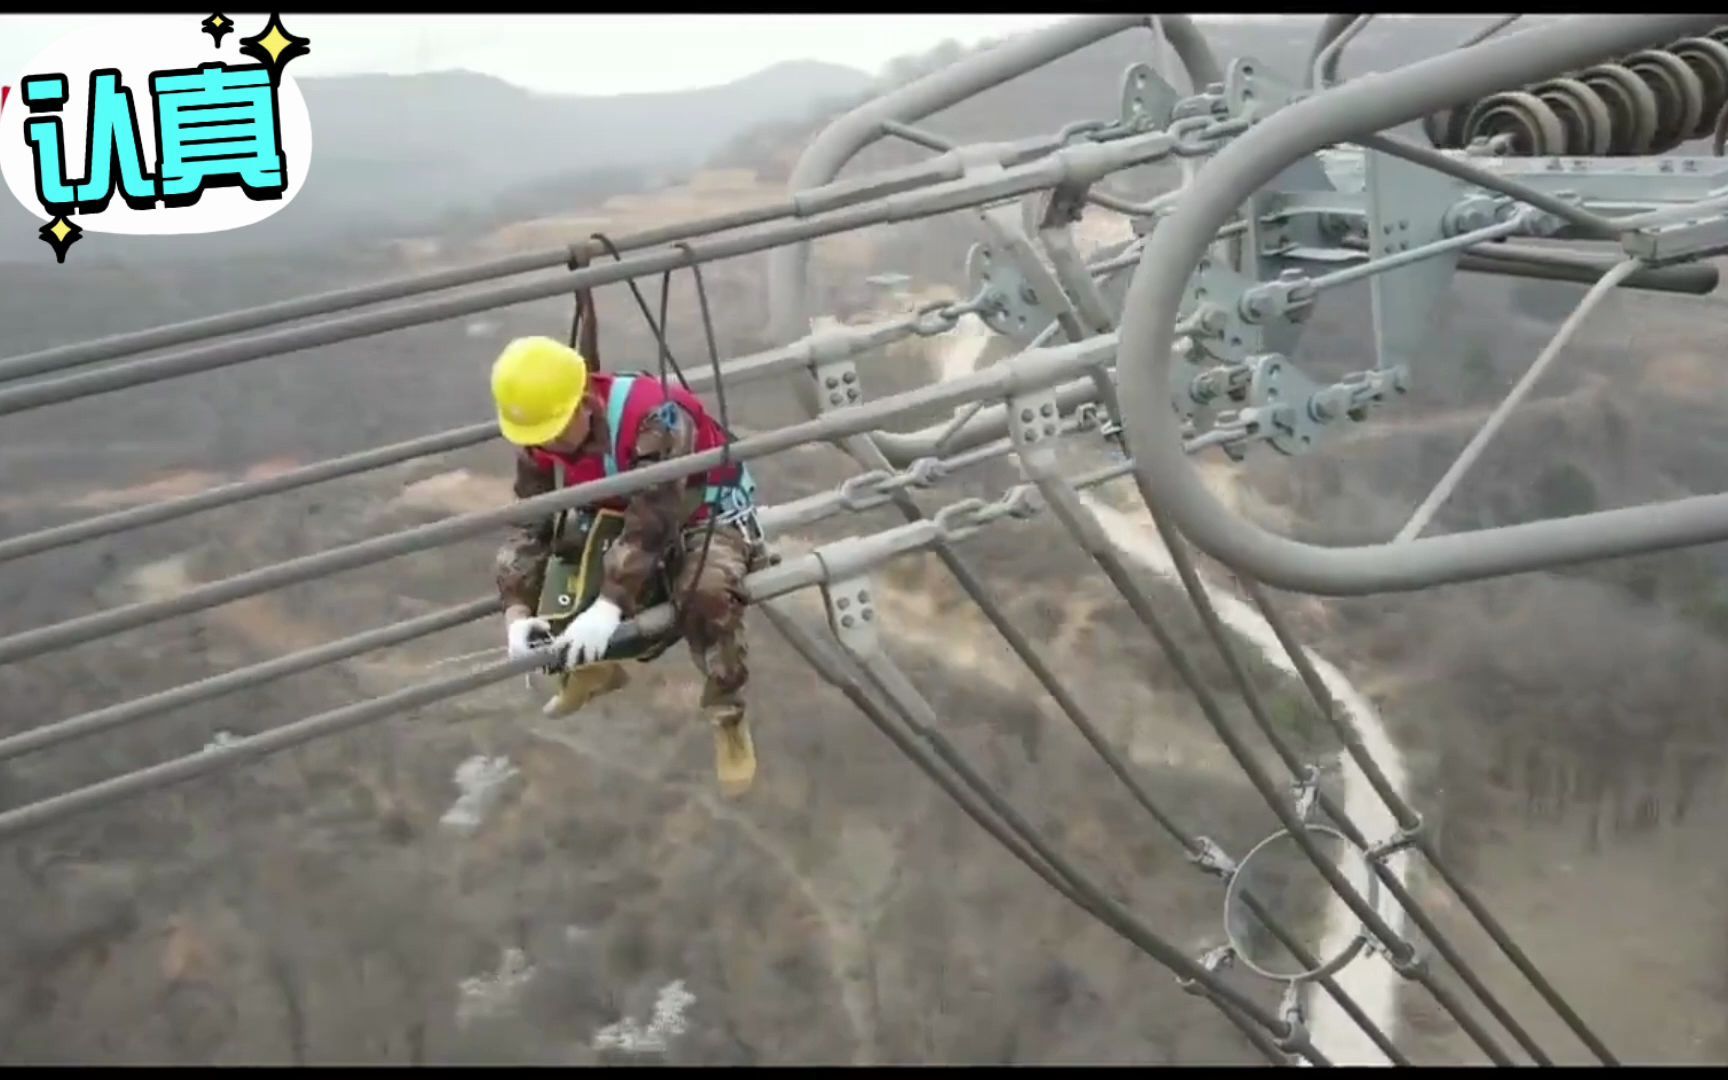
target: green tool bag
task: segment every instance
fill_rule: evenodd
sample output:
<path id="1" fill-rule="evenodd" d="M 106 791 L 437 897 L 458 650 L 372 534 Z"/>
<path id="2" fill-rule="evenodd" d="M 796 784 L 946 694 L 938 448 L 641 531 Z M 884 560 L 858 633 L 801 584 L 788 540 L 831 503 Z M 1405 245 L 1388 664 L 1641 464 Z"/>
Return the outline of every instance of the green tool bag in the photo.
<path id="1" fill-rule="evenodd" d="M 537 614 L 548 621 L 554 634 L 560 633 L 576 615 L 587 608 L 598 597 L 603 578 L 603 560 L 607 551 L 623 532 L 624 514 L 609 509 L 582 509 L 560 517 L 574 516 L 574 534 L 564 540 L 564 519 L 555 531 L 554 550 L 581 549 L 580 561 L 573 563 L 554 555 L 548 561 Z M 639 639 L 631 644 L 610 649 L 603 661 L 653 661 L 681 638 L 675 628 L 658 637 Z M 669 601 L 670 586 L 663 571 L 653 576 L 638 606 L 641 610 Z"/>

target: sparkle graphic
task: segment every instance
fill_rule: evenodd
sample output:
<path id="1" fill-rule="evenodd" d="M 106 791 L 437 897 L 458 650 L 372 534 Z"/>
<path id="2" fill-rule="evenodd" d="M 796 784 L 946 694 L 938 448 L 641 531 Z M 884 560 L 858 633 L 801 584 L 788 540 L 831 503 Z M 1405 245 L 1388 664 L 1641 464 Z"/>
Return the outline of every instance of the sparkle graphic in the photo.
<path id="1" fill-rule="evenodd" d="M 58 263 L 63 264 L 68 249 L 82 237 L 83 231 L 80 227 L 65 217 L 59 217 L 39 228 L 39 235 L 54 251 Z"/>
<path id="2" fill-rule="evenodd" d="M 233 22 L 219 13 L 215 13 L 201 22 L 201 31 L 209 35 L 212 39 L 216 48 L 220 49 L 221 41 L 225 35 L 234 31 Z"/>
<path id="3" fill-rule="evenodd" d="M 280 72 L 291 60 L 309 53 L 309 39 L 296 36 L 283 27 L 278 14 L 273 13 L 263 30 L 253 37 L 240 39 L 240 52 L 244 55 L 255 59 L 269 71 L 272 85 L 279 84 Z"/>

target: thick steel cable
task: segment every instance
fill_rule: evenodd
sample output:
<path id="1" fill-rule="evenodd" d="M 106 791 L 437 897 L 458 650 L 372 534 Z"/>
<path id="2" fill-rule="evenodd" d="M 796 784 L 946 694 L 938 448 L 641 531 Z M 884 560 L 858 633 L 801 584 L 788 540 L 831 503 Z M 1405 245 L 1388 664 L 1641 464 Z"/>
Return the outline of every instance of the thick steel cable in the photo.
<path id="1" fill-rule="evenodd" d="M 1405 543 L 1418 537 L 1485 450 L 1489 443 L 1599 303 L 1624 279 L 1643 265 L 1638 258 L 1630 258 L 1622 261 L 1592 285 L 1532 364 L 1492 412 L 1393 539 L 1392 543 Z"/>
<path id="2" fill-rule="evenodd" d="M 1390 928 L 1317 847 L 1233 726 L 1144 591 L 1139 587 L 1091 515 L 1061 478 L 1039 484 L 1046 500 L 1082 548 L 1089 553 L 1157 641 L 1161 650 L 1194 696 L 1209 723 L 1283 827 L 1343 901 L 1383 945 L 1395 967 L 1420 982 L 1496 1064 L 1511 1065 L 1511 1059 L 1453 995 L 1431 977 L 1415 955 L 1414 949 Z M 1322 791 L 1316 801 L 1330 813 L 1357 847 L 1367 850 L 1368 840 L 1338 815 Z M 1370 859 L 1370 864 L 1408 907 L 1415 902 L 1384 867 Z M 1264 715 L 1251 684 L 1241 677 L 1236 680 L 1258 724 Z M 1233 674 L 1241 671 L 1232 651 L 1224 654 Z M 1174 552 L 1179 570 L 1184 563 Z"/>
<path id="3" fill-rule="evenodd" d="M 568 265 L 574 253 L 588 257 L 602 252 L 591 240 L 580 246 L 570 246 L 502 257 L 474 264 L 292 299 L 212 316 L 52 348 L 0 360 L 0 382 L 7 381 L 179 345 L 424 294 Z M 681 222 L 619 237 L 619 249 L 637 250 L 678 240 L 771 222 L 797 213 L 797 199 L 789 197 L 764 206 L 747 208 L 689 222 Z"/>
<path id="4" fill-rule="evenodd" d="M 1150 513 L 1192 603 L 1239 690 L 1256 726 L 1293 777 L 1303 776 L 1303 764 L 1270 719 L 1241 662 L 1182 541 L 1155 508 Z M 1381 860 L 1369 858 L 1369 868 L 1404 909 L 1428 941 L 1493 1016 L 1539 1065 L 1552 1065 L 1551 1060 L 1445 936 L 1408 889 Z M 1367 852 L 1371 842 L 1337 802 L 1322 790 L 1316 792 L 1316 805 L 1337 824 L 1353 844 Z M 1460 1004 L 1447 1010 L 1498 1065 L 1512 1063 Z M 1396 968 L 1408 965 L 1415 959 L 1414 952 L 1406 943 L 1404 950 L 1392 950 L 1388 941 L 1388 953 Z M 1443 1003 L 1440 988 L 1428 972 L 1419 970 L 1417 977 Z"/>
<path id="5" fill-rule="evenodd" d="M 178 498 L 88 518 L 18 536 L 0 540 L 0 562 L 54 550 L 67 545 L 188 516 L 192 514 L 449 451 L 481 444 L 498 436 L 495 420 L 449 430 L 331 459 L 269 477 L 223 485 Z"/>
<path id="6" fill-rule="evenodd" d="M 1112 771 L 1160 827 L 1191 857 L 1203 851 L 1194 837 L 1176 823 L 1135 778 L 1037 648 L 1007 614 L 981 580 L 950 543 L 939 542 L 932 549 L 959 586 Z M 1409 1064 L 1407 1059 L 1330 975 L 1321 984 L 1360 1029 L 1396 1064 Z M 1243 897 L 1246 904 L 1308 970 L 1320 965 L 1283 927 L 1278 926 L 1252 893 Z M 840 447 L 865 469 L 880 468 L 888 464 L 880 449 L 868 438 L 857 436 L 844 441 Z M 903 489 L 895 493 L 894 504 L 909 521 L 923 520 L 924 514 L 911 494 Z M 1088 486 L 1125 473 L 1130 466 L 1126 463 L 1097 471 L 1075 485 Z"/>
<path id="7" fill-rule="evenodd" d="M 497 597 L 488 596 L 424 615 L 206 678 L 171 689 L 22 731 L 0 738 L 0 762 L 45 748 L 93 735 L 181 708 L 337 662 L 392 645 L 399 644 L 480 619 L 497 611 Z"/>
<path id="8" fill-rule="evenodd" d="M 384 310 L 330 318 L 307 326 L 278 330 L 75 374 L 51 378 L 0 391 L 0 416 L 189 374 L 545 298 L 683 266 L 690 261 L 710 261 L 754 253 L 869 226 L 921 219 L 1058 185 L 1090 170 L 1100 175 L 1170 156 L 1175 144 L 1166 133 L 1134 135 L 1113 143 L 1074 145 L 1031 163 L 978 178 L 967 178 L 853 206 L 812 217 L 719 238 L 686 249 L 660 248 L 621 262 L 599 265 L 539 281 L 493 286 L 452 297 L 416 302 Z"/>
<path id="9" fill-rule="evenodd" d="M 233 483 L 177 499 L 89 518 L 17 537 L 0 539 L 0 561 L 36 554 L 57 547 L 168 520 L 339 477 L 358 474 L 398 462 L 482 443 L 498 436 L 495 419 L 313 464 L 271 477 Z M 721 369 L 733 383 L 749 382 L 809 366 L 812 350 L 841 348 L 850 356 L 915 334 L 917 317 L 904 317 L 828 333 L 816 334 L 786 346 L 736 358 Z M 708 385 L 713 375 L 699 368 L 689 379 L 698 388 Z"/>
<path id="10" fill-rule="evenodd" d="M 961 588 L 1061 709 L 1090 746 L 1145 811 L 1190 858 L 1198 858 L 1205 852 L 1195 835 L 1182 828 L 1151 796 L 1100 731 L 1085 709 L 1045 661 L 1041 653 L 1007 615 L 981 581 L 951 545 L 942 542 L 934 549 Z M 1410 1064 L 1383 1031 L 1365 1013 L 1330 974 L 1319 982 L 1340 1007 L 1395 1064 Z M 1243 896 L 1244 904 L 1280 941 L 1306 970 L 1318 969 L 1320 962 L 1289 933 L 1251 892 Z M 903 504 L 900 509 L 913 521 L 920 515 L 915 502 L 909 511 Z"/>
<path id="11" fill-rule="evenodd" d="M 1474 891 L 1454 874 L 1449 864 L 1443 861 L 1429 834 L 1422 830 L 1422 820 L 1392 784 L 1367 748 L 1354 726 L 1339 714 L 1338 706 L 1306 651 L 1269 600 L 1260 584 L 1250 578 L 1238 577 L 1243 590 L 1255 604 L 1278 639 L 1325 720 L 1395 818 L 1401 831 L 1412 836 L 1416 848 L 1467 908 L 1499 948 L 1576 1035 L 1604 1065 L 1620 1065 L 1619 1060 L 1564 999 L 1515 942 Z"/>
<path id="12" fill-rule="evenodd" d="M 11 538 L 0 539 L 0 562 L 217 508 L 454 449 L 477 445 L 496 437 L 496 422 L 486 421 L 332 459 L 262 479 L 237 482 L 176 499 L 101 515 Z M 840 342 L 852 354 L 914 333 L 918 318 L 907 317 L 850 328 L 841 333 L 812 334 L 789 345 L 734 359 L 722 368 L 723 375 L 735 382 L 750 381 L 808 365 L 810 354 Z M 713 379 L 710 373 L 699 369 L 691 375 L 688 386 L 693 390 Z M 984 407 L 981 400 L 963 411 L 967 421 Z M 952 431 L 938 441 L 938 452 Z M 1094 267 L 1104 273 L 1119 267 Z M 592 333 L 593 320 L 585 328 Z"/>
<path id="13" fill-rule="evenodd" d="M 1113 927 L 1133 928 L 1135 935 L 1132 939 L 1153 958 L 1181 976 L 1193 980 L 1272 1030 L 1283 1029 L 1286 1035 L 1300 1035 L 1300 1043 L 1291 1047 L 1317 1065 L 1328 1066 L 1332 1063 L 1314 1047 L 1305 1033 L 1292 1032 L 1282 1021 L 1272 1020 L 1261 1010 L 1247 1008 L 1254 1003 L 1150 930 L 1107 896 L 1075 866 L 1059 853 L 1017 809 L 996 791 L 937 728 L 939 720 L 932 706 L 883 652 L 856 658 L 868 682 L 887 700 L 893 702 L 905 724 L 997 814 L 1047 864 L 1089 901 L 1088 910 Z M 1209 976 L 1205 981 L 1196 977 L 1196 972 Z"/>
<path id="14" fill-rule="evenodd" d="M 1045 385 L 1106 360 L 1115 347 L 1112 335 L 1083 342 L 1015 356 L 985 371 L 839 410 L 822 417 L 735 441 L 731 446 L 680 457 L 516 502 L 498 509 L 455 517 L 260 568 L 190 589 L 176 597 L 140 602 L 0 638 L 0 664 L 10 663 L 237 599 L 477 536 L 500 526 L 537 521 L 547 515 L 712 469 L 730 452 L 732 458 L 742 462 L 811 442 L 870 431 L 901 415 L 969 400 L 974 396 L 998 394 L 1019 385 Z"/>
<path id="15" fill-rule="evenodd" d="M 1145 951 L 1141 943 L 1128 936 L 1082 892 L 1052 868 L 1013 831 L 990 814 L 987 803 L 979 793 L 967 791 L 918 743 L 900 727 L 906 723 L 905 715 L 891 704 L 882 704 L 865 686 L 861 670 L 854 659 L 836 653 L 797 619 L 770 602 L 760 608 L 777 631 L 823 680 L 841 691 L 894 746 L 1007 851 L 1045 881 L 1056 892 Z M 1268 1038 L 1264 1021 L 1271 1019 L 1262 1012 L 1258 1023 L 1229 1002 L 1202 986 L 1202 992 L 1274 1066 L 1290 1064 L 1282 1051 Z M 900 717 L 899 725 L 889 718 L 890 711 Z"/>
<path id="16" fill-rule="evenodd" d="M 65 816 L 106 805 L 225 767 L 236 759 L 218 758 L 210 768 L 187 765 L 189 759 L 182 759 L 130 773 L 36 803 L 0 812 L 0 840 L 46 825 Z M 945 535 L 935 523 L 922 521 L 864 537 L 854 537 L 837 545 L 849 548 L 851 559 L 862 558 L 871 565 L 936 545 Z M 826 581 L 828 571 L 819 554 L 809 554 L 754 572 L 744 580 L 748 601 L 754 603 Z M 277 748 L 383 717 L 430 699 L 393 695 L 338 711 L 340 718 L 325 714 L 287 726 L 291 729 L 312 731 L 306 738 L 279 736 L 291 739 Z M 446 697 L 464 693 L 473 688 L 545 667 L 551 660 L 550 651 L 540 650 L 535 655 L 468 672 L 460 679 L 444 679 L 428 685 L 446 688 Z M 616 648 L 665 632 L 673 623 L 670 604 L 661 604 L 622 624 L 611 641 Z M 1127 473 L 1125 464 L 1100 469 L 1075 480 L 1076 487 L 1091 487 Z M 480 675 L 486 675 L 477 682 L 462 681 Z M 127 705 L 142 705 L 149 697 Z"/>
<path id="17" fill-rule="evenodd" d="M 0 761 L 251 687 L 480 618 L 497 609 L 496 597 L 482 597 L 463 605 L 341 639 L 171 689 L 16 733 L 0 739 Z M 764 527 L 778 530 L 790 523 L 805 526 L 854 508 L 845 501 L 845 482 L 837 488 L 793 503 L 769 508 L 763 512 Z M 961 453 L 935 463 L 940 477 L 1007 453 L 1012 448 L 1006 439 L 998 445 Z M 440 661 L 446 663 L 488 655 L 498 650 L 493 648 Z M 1088 484 L 1084 477 L 1075 482 Z"/>

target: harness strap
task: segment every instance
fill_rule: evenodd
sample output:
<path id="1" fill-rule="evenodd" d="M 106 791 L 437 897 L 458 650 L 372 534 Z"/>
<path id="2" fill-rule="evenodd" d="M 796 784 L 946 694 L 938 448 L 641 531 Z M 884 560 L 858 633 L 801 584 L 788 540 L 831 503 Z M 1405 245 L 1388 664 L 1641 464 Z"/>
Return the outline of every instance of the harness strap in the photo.
<path id="1" fill-rule="evenodd" d="M 609 477 L 616 475 L 619 471 L 617 458 L 622 432 L 625 408 L 636 379 L 635 375 L 619 375 L 614 377 L 610 393 L 608 405 L 609 445 L 604 460 L 605 475 Z"/>
<path id="2" fill-rule="evenodd" d="M 726 468 L 737 476 L 731 483 L 704 485 L 703 501 L 722 521 L 731 520 L 754 509 L 756 485 L 748 467 L 735 461 Z M 608 407 L 609 445 L 604 461 L 605 474 L 609 477 L 619 473 L 618 455 L 626 406 L 637 375 L 614 375 Z"/>

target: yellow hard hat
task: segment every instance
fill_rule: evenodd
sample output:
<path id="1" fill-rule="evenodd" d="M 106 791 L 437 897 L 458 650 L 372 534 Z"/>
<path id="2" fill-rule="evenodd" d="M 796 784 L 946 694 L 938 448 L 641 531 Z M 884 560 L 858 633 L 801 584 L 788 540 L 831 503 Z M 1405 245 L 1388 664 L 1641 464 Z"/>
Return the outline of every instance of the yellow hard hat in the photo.
<path id="1" fill-rule="evenodd" d="M 505 346 L 492 367 L 491 384 L 502 435 L 519 446 L 537 446 L 557 438 L 580 407 L 587 382 L 587 367 L 584 358 L 575 350 L 551 338 L 536 336 L 515 339 Z"/>

